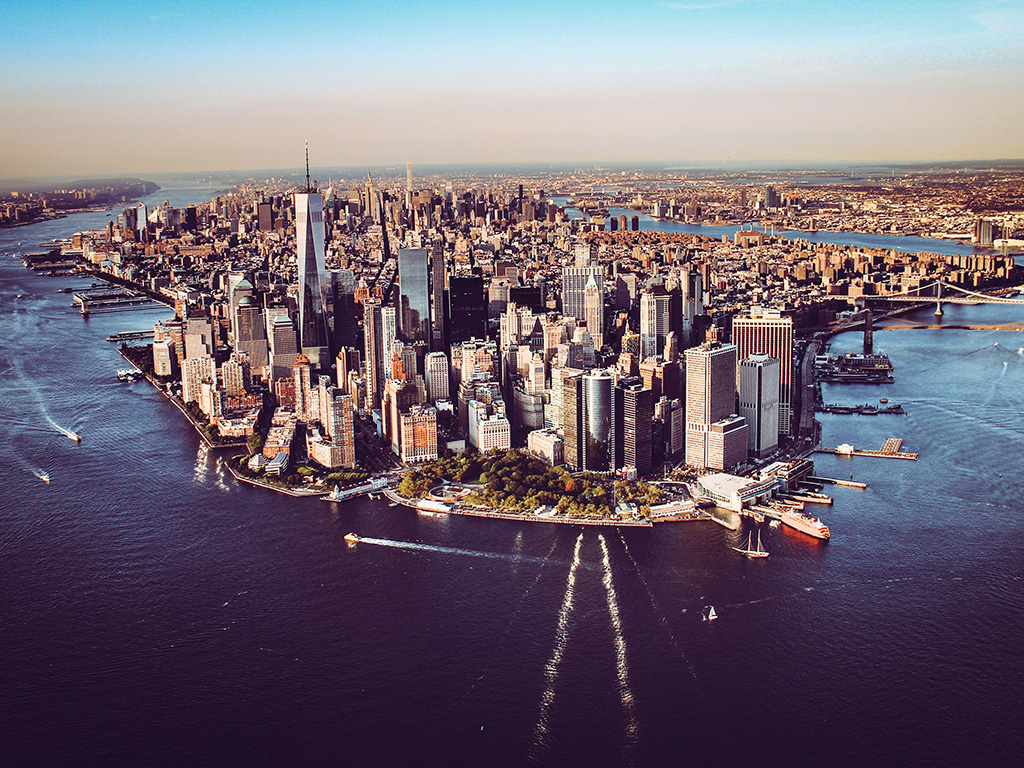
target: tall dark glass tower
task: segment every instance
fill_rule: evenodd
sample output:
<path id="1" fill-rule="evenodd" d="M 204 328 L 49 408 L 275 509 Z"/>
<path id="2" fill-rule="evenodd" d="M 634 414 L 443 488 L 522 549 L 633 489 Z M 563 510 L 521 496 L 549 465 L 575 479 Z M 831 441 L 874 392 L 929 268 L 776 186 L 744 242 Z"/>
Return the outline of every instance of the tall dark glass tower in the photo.
<path id="1" fill-rule="evenodd" d="M 424 247 L 414 249 L 400 249 L 398 257 L 398 272 L 400 295 L 399 316 L 398 320 L 400 339 L 406 343 L 422 342 L 429 345 L 431 339 L 429 282 L 428 277 L 428 251 Z"/>
<path id="2" fill-rule="evenodd" d="M 325 237 L 323 217 L 323 199 L 321 194 L 312 188 L 309 177 L 307 148 L 307 185 L 305 191 L 295 194 L 297 256 L 299 296 L 299 340 L 302 353 L 315 365 L 330 365 L 330 358 L 325 286 L 326 279 L 325 256 Z"/>
<path id="3" fill-rule="evenodd" d="M 449 280 L 448 297 L 448 317 L 449 343 L 454 344 L 474 338 L 483 339 L 486 335 L 487 304 L 484 292 L 483 278 L 479 276 L 451 276 Z"/>

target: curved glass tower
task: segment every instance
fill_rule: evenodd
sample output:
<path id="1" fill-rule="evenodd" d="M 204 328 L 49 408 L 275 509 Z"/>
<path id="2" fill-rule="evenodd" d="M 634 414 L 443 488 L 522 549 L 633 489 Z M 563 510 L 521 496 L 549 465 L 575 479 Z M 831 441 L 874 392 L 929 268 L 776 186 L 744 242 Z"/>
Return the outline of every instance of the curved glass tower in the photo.
<path id="1" fill-rule="evenodd" d="M 592 471 L 607 471 L 612 469 L 613 445 L 613 378 L 609 373 L 597 372 L 583 376 L 583 440 L 584 446 L 581 469 Z"/>

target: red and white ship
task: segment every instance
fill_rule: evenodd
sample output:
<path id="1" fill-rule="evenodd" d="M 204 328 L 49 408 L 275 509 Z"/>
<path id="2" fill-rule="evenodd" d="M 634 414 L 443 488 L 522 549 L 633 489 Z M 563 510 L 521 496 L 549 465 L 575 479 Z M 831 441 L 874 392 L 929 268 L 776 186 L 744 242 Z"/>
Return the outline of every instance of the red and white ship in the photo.
<path id="1" fill-rule="evenodd" d="M 782 523 L 796 530 L 818 539 L 827 540 L 830 538 L 830 529 L 817 518 L 795 511 L 780 511 L 780 518 Z"/>

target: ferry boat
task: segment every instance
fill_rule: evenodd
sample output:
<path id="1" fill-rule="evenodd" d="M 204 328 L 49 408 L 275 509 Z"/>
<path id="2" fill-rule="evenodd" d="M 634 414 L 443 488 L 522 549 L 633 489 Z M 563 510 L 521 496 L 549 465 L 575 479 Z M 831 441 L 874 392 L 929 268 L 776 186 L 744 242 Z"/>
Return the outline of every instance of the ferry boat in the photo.
<path id="1" fill-rule="evenodd" d="M 360 541 L 360 537 L 354 532 L 350 532 L 344 536 L 344 539 L 347 543 L 352 544 L 358 543 Z"/>
<path id="2" fill-rule="evenodd" d="M 830 529 L 817 518 L 795 511 L 781 511 L 780 516 L 781 522 L 789 527 L 813 537 L 823 540 L 828 540 L 830 537 Z"/>

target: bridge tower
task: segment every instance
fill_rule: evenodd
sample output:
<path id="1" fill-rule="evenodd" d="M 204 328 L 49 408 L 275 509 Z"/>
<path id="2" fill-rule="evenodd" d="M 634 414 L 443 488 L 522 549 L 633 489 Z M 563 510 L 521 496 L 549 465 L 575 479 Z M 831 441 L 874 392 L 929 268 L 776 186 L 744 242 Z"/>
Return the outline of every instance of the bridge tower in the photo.
<path id="1" fill-rule="evenodd" d="M 863 345 L 863 351 L 864 355 L 870 355 L 873 351 L 873 315 L 870 308 L 865 308 L 865 319 Z"/>
<path id="2" fill-rule="evenodd" d="M 936 296 L 937 298 L 936 309 L 934 313 L 935 317 L 939 317 L 943 316 L 942 304 L 941 300 L 942 294 L 942 280 L 936 282 L 937 292 Z"/>

